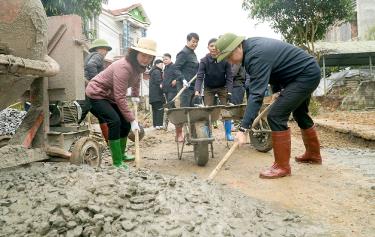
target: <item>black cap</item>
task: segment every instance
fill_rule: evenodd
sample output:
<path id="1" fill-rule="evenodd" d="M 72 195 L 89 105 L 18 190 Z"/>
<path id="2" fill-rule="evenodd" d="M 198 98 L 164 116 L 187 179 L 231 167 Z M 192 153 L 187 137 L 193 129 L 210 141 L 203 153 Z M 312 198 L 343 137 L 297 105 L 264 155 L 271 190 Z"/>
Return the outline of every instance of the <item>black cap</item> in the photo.
<path id="1" fill-rule="evenodd" d="M 154 65 L 156 65 L 160 63 L 164 63 L 163 62 L 161 59 L 157 59 L 156 61 L 155 59 Z"/>

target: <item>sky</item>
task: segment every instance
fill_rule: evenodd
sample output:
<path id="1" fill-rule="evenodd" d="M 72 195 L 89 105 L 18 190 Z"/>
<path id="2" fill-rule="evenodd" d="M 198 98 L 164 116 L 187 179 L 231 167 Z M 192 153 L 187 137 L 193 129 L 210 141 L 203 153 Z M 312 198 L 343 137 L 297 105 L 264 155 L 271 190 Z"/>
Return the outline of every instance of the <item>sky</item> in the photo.
<path id="1" fill-rule="evenodd" d="M 200 38 L 198 46 L 195 52 L 199 59 L 205 56 L 208 52 L 207 46 L 209 39 L 213 38 L 228 32 L 230 32 L 248 37 L 259 36 L 281 39 L 281 36 L 273 31 L 266 23 L 259 23 L 247 17 L 247 13 L 241 7 L 242 0 L 146 0 L 109 0 L 108 5 L 109 9 L 117 9 L 130 6 L 135 3 L 141 3 L 147 15 L 151 22 L 150 26 L 147 30 L 147 37 L 154 39 L 157 43 L 157 51 L 160 56 L 164 53 L 170 53 L 174 62 L 176 54 L 186 45 L 186 37 L 188 33 L 193 32 L 197 33 Z"/>

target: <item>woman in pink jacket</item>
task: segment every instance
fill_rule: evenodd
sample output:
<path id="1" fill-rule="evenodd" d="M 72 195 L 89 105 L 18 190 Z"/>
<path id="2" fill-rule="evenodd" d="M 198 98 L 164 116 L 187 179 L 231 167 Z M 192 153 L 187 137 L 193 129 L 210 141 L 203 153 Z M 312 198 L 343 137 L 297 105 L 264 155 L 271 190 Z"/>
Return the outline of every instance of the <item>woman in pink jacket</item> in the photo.
<path id="1" fill-rule="evenodd" d="M 114 166 L 127 168 L 127 164 L 123 163 L 127 139 L 130 129 L 134 132 L 139 129 L 138 121 L 135 120 L 133 112 L 129 108 L 126 97 L 128 88 L 132 87 L 132 102 L 139 103 L 139 91 L 141 75 L 145 70 L 148 65 L 151 65 L 156 55 L 156 42 L 147 38 L 140 38 L 136 46 L 129 48 L 128 54 L 123 58 L 117 60 L 96 76 L 90 80 L 86 89 L 86 94 L 89 98 L 92 107 L 91 111 L 96 117 L 106 122 L 102 127 L 103 130 L 105 125 L 108 129 L 108 142 L 110 149 Z"/>

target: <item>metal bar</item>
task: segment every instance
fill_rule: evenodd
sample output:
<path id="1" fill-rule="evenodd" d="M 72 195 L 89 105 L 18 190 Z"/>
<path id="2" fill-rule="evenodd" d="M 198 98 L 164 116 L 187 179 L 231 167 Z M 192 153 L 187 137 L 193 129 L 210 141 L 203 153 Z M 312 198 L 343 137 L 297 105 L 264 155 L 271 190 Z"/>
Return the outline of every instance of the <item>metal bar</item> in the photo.
<path id="1" fill-rule="evenodd" d="M 27 133 L 25 137 L 23 142 L 23 146 L 26 148 L 30 148 L 32 144 L 32 142 L 37 132 L 43 121 L 44 117 L 43 113 L 40 113 L 32 127 L 30 129 Z"/>
<path id="2" fill-rule="evenodd" d="M 369 59 L 370 73 L 371 76 L 373 74 L 372 65 L 372 58 L 370 54 Z"/>
<path id="3" fill-rule="evenodd" d="M 206 143 L 214 141 L 214 138 L 212 137 L 208 137 L 210 138 L 190 138 L 190 142 L 193 143 L 208 142 Z"/>
<path id="4" fill-rule="evenodd" d="M 324 87 L 324 95 L 326 94 L 327 90 L 326 74 L 325 69 L 326 69 L 325 66 L 325 58 L 323 55 L 323 73 Z"/>
<path id="5" fill-rule="evenodd" d="M 55 33 L 49 41 L 48 43 L 47 50 L 48 55 L 50 55 L 53 51 L 59 42 L 60 41 L 67 30 L 67 28 L 66 24 L 61 24 Z"/>

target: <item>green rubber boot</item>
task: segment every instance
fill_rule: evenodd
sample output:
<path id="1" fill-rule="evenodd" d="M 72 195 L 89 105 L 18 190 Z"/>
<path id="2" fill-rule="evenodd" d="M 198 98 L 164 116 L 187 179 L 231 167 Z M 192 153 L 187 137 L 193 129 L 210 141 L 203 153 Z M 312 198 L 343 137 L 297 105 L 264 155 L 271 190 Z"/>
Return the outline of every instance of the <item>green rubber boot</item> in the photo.
<path id="1" fill-rule="evenodd" d="M 113 163 L 113 164 L 115 167 L 128 169 L 128 168 L 127 164 L 123 163 L 123 154 L 121 144 L 121 139 L 116 139 L 118 140 L 109 140 L 109 145 L 112 157 Z"/>
<path id="2" fill-rule="evenodd" d="M 131 155 L 127 154 L 127 139 L 126 137 L 124 138 L 120 138 L 121 144 L 121 148 L 123 152 L 123 161 L 128 162 L 126 161 L 131 161 L 135 160 L 135 157 Z"/>

